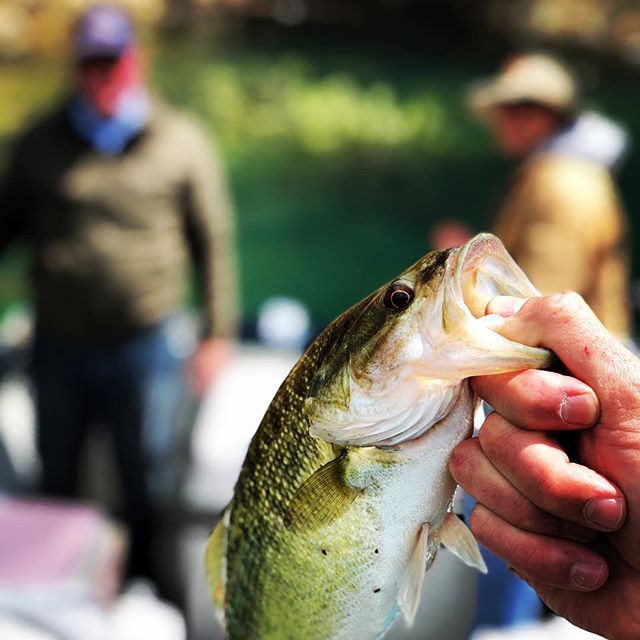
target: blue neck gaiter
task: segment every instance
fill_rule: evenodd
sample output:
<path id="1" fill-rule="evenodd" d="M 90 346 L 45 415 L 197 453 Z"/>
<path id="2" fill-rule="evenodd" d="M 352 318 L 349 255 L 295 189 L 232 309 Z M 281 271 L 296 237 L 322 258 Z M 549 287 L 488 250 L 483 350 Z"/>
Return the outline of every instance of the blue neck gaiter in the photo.
<path id="1" fill-rule="evenodd" d="M 68 114 L 72 127 L 80 137 L 99 153 L 106 155 L 117 155 L 123 152 L 129 142 L 143 131 L 149 120 L 151 108 L 149 96 L 144 89 L 137 88 L 123 92 L 116 111 L 112 117 L 108 118 L 101 116 L 93 106 L 81 96 L 77 95 L 72 98 L 68 105 Z"/>

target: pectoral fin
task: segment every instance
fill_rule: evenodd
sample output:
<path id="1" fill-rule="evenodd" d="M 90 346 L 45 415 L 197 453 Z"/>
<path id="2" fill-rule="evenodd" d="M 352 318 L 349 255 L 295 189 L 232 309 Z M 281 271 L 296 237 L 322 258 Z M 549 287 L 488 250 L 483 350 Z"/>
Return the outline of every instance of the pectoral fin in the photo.
<path id="1" fill-rule="evenodd" d="M 487 573 L 487 568 L 482 556 L 476 540 L 471 532 L 463 522 L 453 513 L 448 513 L 444 520 L 443 524 L 438 531 L 438 540 L 466 564 L 475 568 L 483 573 Z"/>
<path id="2" fill-rule="evenodd" d="M 324 465 L 310 476 L 300 487 L 294 495 L 285 514 L 285 525 L 292 530 L 313 530 L 332 523 L 348 509 L 361 491 L 350 487 L 344 481 L 344 458 L 339 457 Z"/>
<path id="3" fill-rule="evenodd" d="M 210 535 L 206 548 L 205 561 L 205 569 L 211 592 L 216 619 L 224 626 L 224 606 L 226 583 L 226 551 L 228 526 L 231 506 L 228 506 L 222 517 Z"/>
<path id="4" fill-rule="evenodd" d="M 399 602 L 406 621 L 409 626 L 413 624 L 420 600 L 422 588 L 427 567 L 429 546 L 428 543 L 430 528 L 430 523 L 424 523 L 419 530 L 417 540 L 404 576 L 399 593 Z"/>

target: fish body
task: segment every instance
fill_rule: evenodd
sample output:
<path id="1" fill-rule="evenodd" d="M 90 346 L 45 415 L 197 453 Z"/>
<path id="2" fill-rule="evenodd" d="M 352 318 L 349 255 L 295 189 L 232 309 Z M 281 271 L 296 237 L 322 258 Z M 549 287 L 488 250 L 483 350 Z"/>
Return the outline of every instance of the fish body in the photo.
<path id="1" fill-rule="evenodd" d="M 491 328 L 497 319 L 479 320 L 487 301 L 496 294 L 536 295 L 533 287 L 493 236 L 481 235 L 460 249 L 431 253 L 333 322 L 306 351 L 279 389 L 251 443 L 230 504 L 213 533 L 207 551 L 207 570 L 216 609 L 230 640 L 372 640 L 383 636 L 400 609 L 411 622 L 419 601 L 423 578 L 442 542 L 469 564 L 486 570 L 473 536 L 450 510 L 456 485 L 448 470 L 448 459 L 456 445 L 471 434 L 475 399 L 467 379 L 471 375 L 547 365 L 549 353 L 508 341 Z"/>

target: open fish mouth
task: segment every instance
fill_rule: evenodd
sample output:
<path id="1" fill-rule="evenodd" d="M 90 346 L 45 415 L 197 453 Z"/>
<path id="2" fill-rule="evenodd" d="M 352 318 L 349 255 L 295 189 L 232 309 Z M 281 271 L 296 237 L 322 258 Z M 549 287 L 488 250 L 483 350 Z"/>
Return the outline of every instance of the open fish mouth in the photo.
<path id="1" fill-rule="evenodd" d="M 503 295 L 527 298 L 541 295 L 508 253 L 500 240 L 491 234 L 480 234 L 459 249 L 456 258 L 453 283 L 461 302 L 476 319 L 483 317 L 488 303 L 492 298 Z"/>
<path id="2" fill-rule="evenodd" d="M 490 234 L 479 234 L 459 249 L 452 251 L 448 258 L 444 281 L 444 293 L 442 301 L 442 351 L 448 364 L 444 376 L 459 375 L 465 377 L 512 371 L 527 368 L 543 368 L 549 366 L 553 358 L 549 351 L 512 341 L 498 334 L 504 320 L 496 315 L 485 315 L 487 305 L 494 297 L 504 295 L 527 298 L 541 295 L 506 250 L 498 238 Z"/>

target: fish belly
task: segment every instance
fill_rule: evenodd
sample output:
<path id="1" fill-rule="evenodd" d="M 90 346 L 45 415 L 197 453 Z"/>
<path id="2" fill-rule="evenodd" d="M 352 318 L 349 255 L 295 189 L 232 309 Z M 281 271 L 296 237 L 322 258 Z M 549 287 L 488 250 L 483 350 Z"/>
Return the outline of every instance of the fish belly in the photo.
<path id="1" fill-rule="evenodd" d="M 335 638 L 370 640 L 377 638 L 386 631 L 401 608 L 398 598 L 422 525 L 428 522 L 430 540 L 435 538 L 452 501 L 455 484 L 448 471 L 449 447 L 439 448 L 434 454 L 429 447 L 415 445 L 408 459 L 394 468 L 380 470 L 380 482 L 371 488 L 361 506 L 362 510 L 356 526 L 368 533 L 356 552 L 354 548 L 350 562 L 359 587 L 350 594 L 344 589 L 342 598 L 348 601 L 342 627 Z M 436 554 L 437 544 L 430 542 L 424 561 L 424 570 L 428 568 Z"/>
<path id="2" fill-rule="evenodd" d="M 251 504 L 236 504 L 232 507 L 230 536 L 235 549 L 233 559 L 228 556 L 225 613 L 228 638 L 234 640 L 374 640 L 384 633 L 403 604 L 398 598 L 421 531 L 428 530 L 429 539 L 424 559 L 425 571 L 436 553 L 438 531 L 451 505 L 456 485 L 448 470 L 448 461 L 455 446 L 472 432 L 473 401 L 469 386 L 465 381 L 456 405 L 449 415 L 418 438 L 393 448 L 385 462 L 376 463 L 370 471 L 371 482 L 355 499 L 347 510 L 330 523 L 316 528 L 293 530 L 284 527 L 279 519 L 261 519 Z"/>
<path id="3" fill-rule="evenodd" d="M 454 446 L 468 434 L 468 425 L 463 424 L 455 430 L 437 428 L 400 448 L 397 463 L 376 468 L 372 485 L 359 495 L 347 512 L 331 524 L 312 531 L 283 533 L 272 540 L 265 540 L 266 529 L 262 531 L 263 562 L 259 579 L 260 587 L 253 592 L 251 628 L 231 616 L 228 632 L 231 640 L 371 640 L 380 637 L 391 624 L 399 610 L 398 595 L 422 525 L 430 522 L 430 535 L 435 536 L 451 504 L 455 484 L 448 471 L 448 459 Z M 431 544 L 425 560 L 425 570 L 434 556 L 438 546 Z"/>

